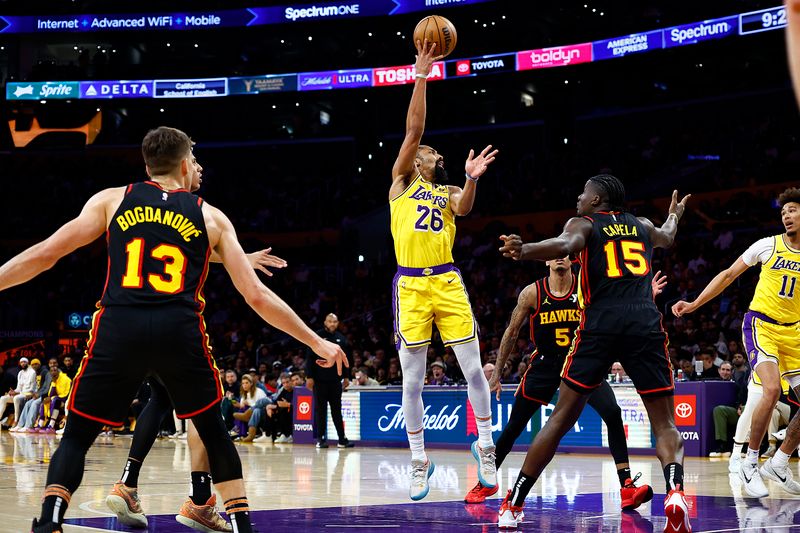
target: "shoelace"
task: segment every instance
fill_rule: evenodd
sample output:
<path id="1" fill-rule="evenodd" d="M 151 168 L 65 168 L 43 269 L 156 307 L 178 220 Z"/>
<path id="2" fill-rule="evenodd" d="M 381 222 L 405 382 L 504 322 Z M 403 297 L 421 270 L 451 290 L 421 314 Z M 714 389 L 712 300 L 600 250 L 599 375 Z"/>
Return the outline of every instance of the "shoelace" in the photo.
<path id="1" fill-rule="evenodd" d="M 427 463 L 421 463 L 412 465 L 412 479 L 416 484 L 420 485 L 424 484 L 425 478 L 427 473 L 428 465 Z"/>
<path id="2" fill-rule="evenodd" d="M 628 483 L 623 487 L 626 488 L 636 488 L 635 482 L 642 476 L 642 472 L 638 472 L 634 478 Z"/>
<path id="3" fill-rule="evenodd" d="M 489 468 L 495 464 L 496 460 L 496 449 L 486 450 L 480 449 L 483 460 L 484 458 L 483 465 L 484 468 Z"/>

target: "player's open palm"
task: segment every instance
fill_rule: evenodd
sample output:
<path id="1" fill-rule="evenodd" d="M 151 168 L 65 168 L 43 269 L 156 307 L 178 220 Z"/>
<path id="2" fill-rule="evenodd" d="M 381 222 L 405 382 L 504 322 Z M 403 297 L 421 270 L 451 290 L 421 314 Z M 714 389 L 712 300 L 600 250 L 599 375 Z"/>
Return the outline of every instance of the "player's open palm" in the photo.
<path id="1" fill-rule="evenodd" d="M 321 340 L 318 346 L 314 348 L 315 353 L 322 359 L 316 359 L 316 363 L 320 366 L 326 368 L 330 368 L 336 365 L 337 372 L 340 376 L 342 373 L 342 366 L 349 367 L 349 363 L 345 354 L 339 345 L 326 340 Z"/>
<path id="2" fill-rule="evenodd" d="M 415 68 L 415 74 L 420 74 L 426 76 L 430 74 L 434 61 L 442 57 L 436 55 L 436 43 L 429 43 L 427 39 L 422 42 L 417 40 L 415 44 L 417 49 Z"/>
<path id="3" fill-rule="evenodd" d="M 248 254 L 247 255 L 249 262 L 254 269 L 259 270 L 269 276 L 274 275 L 266 267 L 277 268 L 284 268 L 288 265 L 286 261 L 276 256 L 270 254 L 272 249 L 270 246 L 269 248 Z"/>
<path id="4" fill-rule="evenodd" d="M 493 374 L 488 381 L 489 385 L 490 392 L 496 392 L 496 398 L 499 402 L 502 388 L 500 381 L 499 376 Z"/>
<path id="5" fill-rule="evenodd" d="M 678 202 L 678 191 L 674 189 L 672 196 L 671 203 L 669 209 L 669 214 L 675 214 L 680 221 L 685 211 L 687 201 L 688 201 L 692 194 L 687 194 Z"/>
<path id="6" fill-rule="evenodd" d="M 470 149 L 465 165 L 465 170 L 468 175 L 474 179 L 478 178 L 484 174 L 488 167 L 494 160 L 499 150 L 492 150 L 492 145 L 488 145 L 476 158 L 474 149 Z"/>

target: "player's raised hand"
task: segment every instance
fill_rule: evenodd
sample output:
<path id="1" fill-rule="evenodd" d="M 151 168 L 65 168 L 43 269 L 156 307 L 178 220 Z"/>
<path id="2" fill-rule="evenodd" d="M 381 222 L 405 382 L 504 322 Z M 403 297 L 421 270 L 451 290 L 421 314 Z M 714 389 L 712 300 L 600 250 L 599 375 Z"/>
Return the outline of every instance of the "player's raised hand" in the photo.
<path id="1" fill-rule="evenodd" d="M 324 368 L 331 368 L 335 363 L 338 375 L 342 375 L 342 366 L 349 367 L 349 363 L 347 358 L 340 346 L 336 344 L 320 338 L 320 342 L 312 349 L 321 358 L 316 360 L 316 364 Z"/>
<path id="2" fill-rule="evenodd" d="M 678 203 L 678 191 L 674 189 L 672 196 L 671 203 L 669 209 L 669 214 L 675 214 L 679 221 L 681 219 L 684 213 L 686 206 L 687 202 L 691 196 L 691 194 L 685 195 Z"/>
<path id="3" fill-rule="evenodd" d="M 512 233 L 511 235 L 501 235 L 500 238 L 503 242 L 503 246 L 498 249 L 504 257 L 511 258 L 515 260 L 519 260 L 521 256 L 522 245 L 523 243 L 521 237 Z"/>
<path id="4" fill-rule="evenodd" d="M 490 151 L 493 145 L 489 145 L 476 157 L 473 149 L 470 149 L 465 165 L 465 170 L 468 175 L 474 179 L 476 179 L 483 175 L 487 169 L 489 164 L 493 162 L 499 150 Z"/>
<path id="5" fill-rule="evenodd" d="M 681 300 L 674 304 L 671 309 L 673 313 L 677 318 L 685 314 L 690 313 L 694 310 L 689 302 Z"/>
<path id="6" fill-rule="evenodd" d="M 288 265 L 286 261 L 276 256 L 270 254 L 272 249 L 270 246 L 269 248 L 248 254 L 247 257 L 251 265 L 254 269 L 259 270 L 269 276 L 274 275 L 266 267 L 277 268 L 284 268 Z"/>
<path id="7" fill-rule="evenodd" d="M 654 276 L 651 285 L 654 298 L 663 292 L 663 288 L 667 285 L 667 276 L 661 274 L 661 271 L 657 271 Z"/>
<path id="8" fill-rule="evenodd" d="M 429 75 L 434 62 L 442 57 L 434 55 L 436 51 L 436 43 L 429 43 L 426 38 L 423 42 L 417 40 L 415 44 L 417 49 L 415 68 L 415 74 Z"/>

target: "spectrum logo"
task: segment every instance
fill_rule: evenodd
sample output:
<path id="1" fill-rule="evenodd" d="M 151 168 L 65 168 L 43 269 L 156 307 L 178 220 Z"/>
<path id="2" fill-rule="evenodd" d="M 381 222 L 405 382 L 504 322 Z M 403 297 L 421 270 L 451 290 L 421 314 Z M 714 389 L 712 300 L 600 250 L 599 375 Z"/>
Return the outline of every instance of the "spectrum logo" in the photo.
<path id="1" fill-rule="evenodd" d="M 582 44 L 517 52 L 518 70 L 525 70 L 563 66 L 574 64 L 583 63 L 592 61 L 592 43 L 584 43 Z"/>

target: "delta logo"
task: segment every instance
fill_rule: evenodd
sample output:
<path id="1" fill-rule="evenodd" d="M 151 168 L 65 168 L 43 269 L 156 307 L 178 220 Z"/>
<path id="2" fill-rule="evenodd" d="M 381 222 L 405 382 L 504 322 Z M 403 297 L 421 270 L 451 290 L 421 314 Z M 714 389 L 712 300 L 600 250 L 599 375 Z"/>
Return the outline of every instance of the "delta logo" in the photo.
<path id="1" fill-rule="evenodd" d="M 584 43 L 582 44 L 517 52 L 518 70 L 525 70 L 563 66 L 574 64 L 592 62 L 592 43 Z"/>
<path id="2" fill-rule="evenodd" d="M 299 395 L 297 403 L 297 420 L 304 420 L 308 421 L 312 420 L 312 397 L 308 395 Z"/>
<path id="3" fill-rule="evenodd" d="M 674 406 L 675 422 L 677 427 L 686 426 L 696 426 L 696 395 L 674 395 Z"/>

